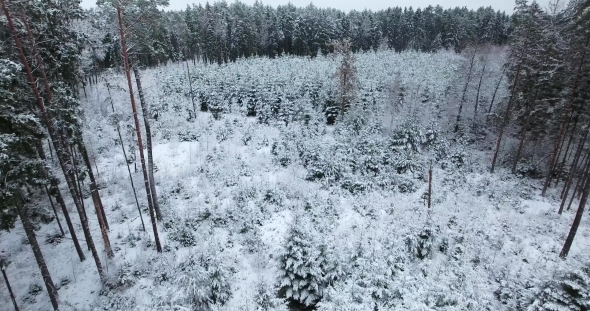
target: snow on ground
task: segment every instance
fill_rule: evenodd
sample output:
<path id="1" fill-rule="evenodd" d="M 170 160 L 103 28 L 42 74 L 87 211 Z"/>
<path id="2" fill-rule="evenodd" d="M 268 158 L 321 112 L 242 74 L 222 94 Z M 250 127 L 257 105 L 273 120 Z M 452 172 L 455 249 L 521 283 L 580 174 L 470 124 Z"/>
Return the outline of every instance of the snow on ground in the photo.
<path id="1" fill-rule="evenodd" d="M 104 86 L 98 85 L 89 90 L 86 141 L 91 144 L 102 186 L 101 195 L 110 224 L 110 236 L 116 257 L 108 260 L 104 254 L 94 211 L 89 213 L 93 236 L 111 280 L 120 286 L 113 290 L 102 290 L 90 251 L 85 262 L 78 261 L 73 246 L 67 237 L 55 245 L 45 244 L 45 237 L 57 232 L 56 224 L 41 225 L 37 234 L 54 281 L 59 287 L 60 303 L 64 310 L 177 310 L 182 310 L 178 298 L 185 290 L 176 281 L 183 263 L 191 256 L 202 256 L 220 266 L 230 287 L 231 297 L 219 310 L 256 310 L 255 299 L 259 284 L 276 284 L 278 275 L 278 259 L 296 214 L 306 214 L 320 228 L 322 239 L 330 239 L 343 268 L 363 270 L 361 274 L 351 273 L 349 280 L 364 277 L 370 283 L 388 267 L 396 271 L 389 281 L 399 292 L 396 310 L 452 309 L 439 306 L 446 298 L 455 310 L 511 310 L 511 303 L 503 304 L 494 292 L 508 284 L 526 280 L 541 282 L 550 278 L 567 264 L 557 258 L 573 217 L 573 210 L 557 216 L 558 204 L 554 193 L 543 199 L 538 188 L 540 181 L 515 178 L 502 169 L 496 174 L 487 173 L 487 163 L 470 163 L 462 169 L 448 170 L 435 166 L 433 184 L 433 209 L 428 212 L 422 195 L 427 188 L 424 178 L 416 179 L 416 192 L 374 189 L 356 194 L 324 182 L 306 180 L 307 172 L 299 161 L 283 167 L 272 152 L 274 142 L 288 141 L 290 131 L 278 125 L 262 125 L 236 112 L 223 114 L 220 120 L 215 120 L 210 113 L 199 112 L 196 120 L 187 121 L 185 117 L 162 115 L 155 123 L 154 161 L 157 168 L 155 175 L 158 193 L 165 219 L 158 224 L 165 251 L 160 255 L 155 252 L 140 167 L 131 166 L 147 232 L 143 232 L 119 144 L 114 144 L 114 129 L 108 122 Z M 23 227 L 19 223 L 13 231 L 0 233 L 0 250 L 12 263 L 6 271 L 23 310 L 48 310 L 49 303 L 43 287 L 37 295 L 29 293 L 31 285 L 43 285 L 30 248 L 24 244 Z M 433 228 L 440 246 L 445 241 L 446 251 L 435 250 L 423 261 L 408 255 L 406 242 L 420 233 L 423 228 Z M 358 283 L 343 281 L 335 284 L 332 301 L 344 301 L 356 295 L 366 296 L 350 300 L 351 310 L 361 310 L 359 300 L 370 300 L 369 285 L 359 288 Z M 170 80 L 183 75 L 177 64 L 146 71 L 144 84 L 152 101 L 166 101 L 157 89 L 163 72 L 170 71 Z M 566 263 L 587 262 L 589 251 L 589 228 L 584 220 Z M 329 126 L 311 144 L 336 144 L 335 129 Z M 114 91 L 117 111 L 127 109 L 127 99 L 123 92 Z M 0 286 L 0 306 L 11 306 L 7 291 L 3 282 Z M 187 141 L 169 133 L 186 131 L 197 135 Z M 173 238 L 180 228 L 189 230 L 188 240 Z M 126 148 L 131 145 L 132 131 L 124 127 Z M 350 262 L 359 256 L 367 260 L 354 268 Z M 80 222 L 68 199 L 71 216 L 75 223 Z M 115 75 L 110 81 L 124 85 L 121 75 Z M 411 54 L 402 54 L 395 62 L 407 61 Z M 379 56 L 369 55 L 361 63 L 373 61 Z M 422 60 L 427 72 L 433 62 Z M 412 69 L 407 76 L 424 74 Z M 91 199 L 87 198 L 84 205 L 92 207 Z M 219 70 L 231 70 L 231 64 Z M 40 198 L 37 204 L 49 204 Z M 252 138 L 244 143 L 246 133 Z"/>

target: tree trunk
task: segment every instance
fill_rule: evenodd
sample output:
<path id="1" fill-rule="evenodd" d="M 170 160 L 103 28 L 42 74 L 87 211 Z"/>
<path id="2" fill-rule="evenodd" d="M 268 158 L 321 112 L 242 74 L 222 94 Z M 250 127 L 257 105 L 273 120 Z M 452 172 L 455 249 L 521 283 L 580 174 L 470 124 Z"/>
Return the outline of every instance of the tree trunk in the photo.
<path id="1" fill-rule="evenodd" d="M 589 165 L 590 165 L 590 154 L 587 153 L 585 156 L 585 160 L 583 161 L 582 174 L 578 179 L 576 186 L 573 192 L 568 205 L 567 210 L 569 211 L 573 202 L 574 198 L 575 198 L 577 194 L 579 196 L 580 191 L 584 186 L 583 182 L 585 181 L 584 177 L 586 173 L 585 169 L 583 169 Z"/>
<path id="2" fill-rule="evenodd" d="M 524 126 L 522 130 L 521 136 L 514 163 L 512 169 L 512 174 L 515 174 L 517 167 L 517 165 L 520 159 L 521 154 L 524 144 L 526 136 L 527 130 L 528 132 L 528 127 L 530 123 L 530 120 L 532 116 L 532 112 L 530 112 L 528 116 Z"/>
<path id="3" fill-rule="evenodd" d="M 480 77 L 477 90 L 475 107 L 474 112 L 474 125 L 477 115 L 478 108 L 479 102 L 481 85 L 483 80 L 484 72 L 485 74 L 486 63 L 484 63 Z"/>
<path id="4" fill-rule="evenodd" d="M 558 184 L 560 176 L 561 178 L 563 168 L 564 168 L 568 159 L 570 149 L 572 141 L 575 135 L 578 122 L 579 118 L 577 118 L 572 128 L 569 140 L 568 141 L 563 158 L 560 164 L 556 165 L 558 166 L 557 171 L 558 176 L 555 179 L 555 188 Z"/>
<path id="5" fill-rule="evenodd" d="M 62 237 L 65 236 L 65 233 L 61 224 L 57 211 L 53 202 L 53 200 L 50 194 L 49 190 L 46 185 L 45 188 L 49 200 L 53 211 L 56 218 L 57 223 L 61 233 Z"/>
<path id="6" fill-rule="evenodd" d="M 128 170 L 129 177 L 135 200 L 142 226 L 144 233 L 146 230 L 140 207 L 138 200 L 136 191 L 133 180 L 132 175 L 124 145 L 123 139 L 122 137 L 118 120 L 117 119 L 116 128 L 119 138 L 121 144 L 122 150 L 125 160 L 126 166 Z M 106 81 L 106 86 L 108 91 L 112 109 L 113 113 L 115 113 L 114 104 L 113 102 L 109 84 Z"/>
<path id="7" fill-rule="evenodd" d="M 432 163 L 431 161 L 429 169 L 428 190 L 428 208 L 429 210 L 431 206 L 432 188 Z"/>
<path id="8" fill-rule="evenodd" d="M 131 80 L 129 60 L 127 52 L 127 48 L 123 29 L 121 8 L 119 5 L 117 8 L 118 19 L 120 34 L 121 45 L 124 58 L 125 70 L 127 78 L 130 97 L 132 107 L 136 130 L 138 144 L 146 192 L 150 211 L 150 215 L 157 251 L 162 253 L 162 248 L 159 239 L 157 228 L 156 217 L 154 214 L 154 207 L 153 207 L 149 181 L 145 160 L 143 153 L 143 147 L 141 135 L 140 125 L 137 113 L 133 91 L 132 80 Z"/>
<path id="9" fill-rule="evenodd" d="M 509 122 L 511 108 L 514 97 L 514 93 L 515 93 L 518 80 L 520 73 L 520 68 L 521 64 L 519 64 L 517 68 L 517 72 L 515 78 L 512 88 L 510 98 L 506 110 L 503 123 L 501 127 L 496 145 L 496 149 L 493 158 L 491 168 L 491 173 L 494 173 L 496 163 L 499 152 L 504 131 L 507 126 Z"/>
<path id="10" fill-rule="evenodd" d="M 16 45 L 21 61 L 25 68 L 29 82 L 36 99 L 38 108 L 42 118 L 46 126 L 60 164 L 70 191 L 81 219 L 82 224 L 87 242 L 92 252 L 101 280 L 104 280 L 104 275 L 100 259 L 94 245 L 90 232 L 87 219 L 83 214 L 80 203 L 75 190 L 75 181 L 72 177 L 72 174 L 68 172 L 67 164 L 67 152 L 63 149 L 68 147 L 63 146 L 58 133 L 54 127 L 55 123 L 46 110 L 43 100 L 36 85 L 36 81 L 34 77 L 30 66 L 27 60 L 11 16 L 10 12 L 6 6 L 5 0 L 0 0 L 1 5 L 6 17 Z M 44 73 L 42 66 L 40 65 L 41 72 Z M 50 92 L 48 96 L 50 99 Z"/>
<path id="11" fill-rule="evenodd" d="M 76 181 L 76 193 L 79 199 L 82 209 L 85 218 L 88 218 L 85 207 L 84 198 L 82 190 L 81 182 L 79 176 L 78 169 L 76 164 L 76 160 L 74 155 L 72 146 L 71 145 L 67 147 L 69 152 L 70 160 L 72 164 L 73 170 L 72 178 Z M 66 139 L 62 136 L 63 141 L 66 141 Z"/>
<path id="12" fill-rule="evenodd" d="M 20 191 L 15 194 L 15 204 L 20 217 L 28 240 L 30 244 L 45 285 L 53 308 L 53 310 L 58 310 L 58 292 L 53 282 L 42 253 L 38 244 L 34 230 L 29 218 L 27 208 L 23 204 Z"/>
<path id="13" fill-rule="evenodd" d="M 109 258 L 113 258 L 114 256 L 113 250 L 112 250 L 108 233 L 108 224 L 106 219 L 106 215 L 103 208 L 99 193 L 97 184 L 92 169 L 87 150 L 84 145 L 81 134 L 78 129 L 77 137 L 78 141 L 78 147 L 80 150 L 83 159 L 87 167 L 89 177 L 91 181 L 90 187 L 91 193 L 95 208 L 104 243 L 106 253 Z"/>
<path id="14" fill-rule="evenodd" d="M 542 196 L 544 196 L 551 180 L 556 163 L 559 151 L 562 143 L 564 132 L 568 124 L 578 88 L 580 83 L 581 77 L 581 73 L 585 60 L 586 52 L 585 48 L 580 60 L 576 75 L 576 79 L 570 93 L 569 99 L 566 110 L 564 114 L 564 119 L 562 122 L 550 163 L 549 168 L 549 172 L 546 178 L 543 188 L 542 192 Z M 585 46 L 587 48 L 590 42 L 590 35 L 587 39 Z"/>
<path id="15" fill-rule="evenodd" d="M 196 118 L 196 106 L 194 101 L 194 97 L 192 84 L 192 80 L 190 74 L 189 64 L 188 60 L 188 58 L 186 62 L 188 80 L 189 80 L 190 93 L 193 110 L 193 118 L 197 119 Z"/>
<path id="16" fill-rule="evenodd" d="M 144 95 L 143 89 L 141 83 L 141 78 L 139 70 L 135 65 L 133 68 L 139 95 L 143 116 L 146 133 L 146 140 L 148 160 L 148 175 L 151 195 L 153 204 L 156 214 L 157 220 L 162 220 L 162 216 L 158 201 L 154 178 L 153 173 L 154 168 L 153 161 L 152 144 L 152 140 L 151 127 L 149 121 L 149 107 Z"/>
<path id="17" fill-rule="evenodd" d="M 580 201 L 578 209 L 572 225 L 569 233 L 559 257 L 563 259 L 567 257 L 581 221 L 590 190 L 590 182 L 587 181 L 590 176 L 587 171 L 583 179 L 586 179 L 585 185 L 583 191 L 582 197 Z"/>
<path id="18" fill-rule="evenodd" d="M 59 189 L 59 185 L 57 179 L 52 176 L 46 170 L 45 174 L 50 180 L 50 185 L 51 193 L 55 193 L 56 201 L 60 206 L 70 233 L 73 242 L 81 262 L 85 260 L 85 256 L 77 238 L 74 228 L 73 224 L 70 217 L 64 200 Z M 41 141 L 39 141 L 36 146 L 40 159 L 47 162 L 47 160 Z"/>
<path id="19" fill-rule="evenodd" d="M 12 301 L 15 311 L 19 311 L 18 305 L 15 297 L 10 284 L 7 276 L 5 271 L 5 267 L 3 265 L 0 269 L 2 272 L 2 274 L 4 279 Z"/>
<path id="20" fill-rule="evenodd" d="M 505 65 L 501 74 L 500 78 L 497 83 L 491 100 L 490 105 L 488 109 L 488 113 L 491 113 L 494 101 L 498 90 L 502 80 L 503 80 L 504 74 L 508 66 Z"/>
<path id="21" fill-rule="evenodd" d="M 575 155 L 573 163 L 572 163 L 569 175 L 563 190 L 561 194 L 562 201 L 558 213 L 561 215 L 570 190 L 573 177 L 577 169 L 580 157 L 587 138 L 589 126 L 587 128 L 584 135 L 580 142 Z"/>
<path id="22" fill-rule="evenodd" d="M 460 124 L 463 106 L 466 100 L 466 94 L 471 78 L 472 71 L 476 54 L 477 54 L 475 49 L 473 53 L 470 63 L 467 79 L 463 90 L 458 113 L 454 130 L 454 132 L 458 132 Z"/>

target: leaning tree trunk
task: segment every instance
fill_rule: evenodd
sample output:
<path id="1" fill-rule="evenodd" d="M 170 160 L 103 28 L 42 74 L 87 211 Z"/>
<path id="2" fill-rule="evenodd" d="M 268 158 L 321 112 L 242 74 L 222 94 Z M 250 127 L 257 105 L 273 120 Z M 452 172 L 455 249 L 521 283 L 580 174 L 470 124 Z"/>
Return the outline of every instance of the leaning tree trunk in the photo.
<path id="1" fill-rule="evenodd" d="M 49 200 L 56 219 L 56 221 L 60 230 L 62 237 L 66 236 L 65 235 L 65 233 L 60 221 L 59 216 L 56 209 L 52 199 L 51 195 L 47 186 L 44 187 Z"/>
<path id="2" fill-rule="evenodd" d="M 85 260 L 85 256 L 83 251 L 80 245 L 75 232 L 73 224 L 69 215 L 65 202 L 61 193 L 57 179 L 49 174 L 49 172 L 46 172 L 46 177 L 47 175 L 50 181 L 50 185 L 51 193 L 55 193 L 56 201 L 60 206 L 70 233 L 73 242 L 81 262 Z M 37 148 L 38 154 L 41 160 L 47 162 L 47 160 L 41 141 L 38 141 Z"/>
<path id="3" fill-rule="evenodd" d="M 130 97 L 136 129 L 137 139 L 144 181 L 149 207 L 151 220 L 157 251 L 162 253 L 162 248 L 160 242 L 157 227 L 156 217 L 154 214 L 154 208 L 150 189 L 150 185 L 143 150 L 143 144 L 142 142 L 140 125 L 138 117 L 137 110 L 133 93 L 133 89 L 130 71 L 130 67 L 124 31 L 123 27 L 121 7 L 117 6 L 117 11 L 120 35 L 121 45 L 124 61 Z"/>
<path id="4" fill-rule="evenodd" d="M 474 112 L 474 124 L 475 124 L 477 116 L 478 109 L 479 103 L 480 94 L 481 86 L 487 63 L 484 63 L 480 77 L 477 90 L 475 107 Z"/>
<path id="5" fill-rule="evenodd" d="M 99 193 L 97 184 L 92 169 L 90 160 L 86 149 L 82 140 L 82 135 L 78 130 L 76 134 L 78 140 L 78 147 L 80 150 L 84 162 L 87 167 L 88 174 L 91 181 L 90 188 L 100 228 L 104 243 L 106 253 L 109 258 L 115 257 L 113 251 L 111 247 L 110 240 L 108 234 L 108 225 L 106 219 L 106 215 L 103 208 Z"/>
<path id="6" fill-rule="evenodd" d="M 66 165 L 68 156 L 65 150 L 64 142 L 59 140 L 61 138 L 54 126 L 55 122 L 46 110 L 45 105 L 36 84 L 36 80 L 33 75 L 31 68 L 25 54 L 9 11 L 4 0 L 0 0 L 1 5 L 6 17 L 22 63 L 24 65 L 31 88 L 36 99 L 38 108 L 41 114 L 42 119 L 46 126 L 50 137 L 55 149 L 57 157 L 66 180 L 69 189 L 79 214 L 87 243 L 93 255 L 101 280 L 105 277 L 100 258 L 93 242 L 87 219 L 83 214 L 81 207 L 80 200 L 75 190 L 75 180 Z M 40 71 L 44 74 L 43 70 Z"/>
<path id="7" fill-rule="evenodd" d="M 560 258 L 565 259 L 568 255 L 572 244 L 576 234 L 584 212 L 585 207 L 590 191 L 590 182 L 587 181 L 590 176 L 587 171 L 585 178 L 586 180 L 582 195 L 577 212 L 572 225 L 561 252 L 559 256 Z"/>
<path id="8" fill-rule="evenodd" d="M 138 200 L 136 191 L 133 180 L 131 171 L 126 153 L 122 136 L 119 123 L 119 119 L 116 122 L 116 129 L 118 134 L 122 149 L 130 181 L 137 207 L 143 230 L 145 233 L 146 229 Z M 109 85 L 105 78 L 106 86 L 108 91 L 112 109 L 113 115 L 115 112 L 114 105 Z"/>
<path id="9" fill-rule="evenodd" d="M 466 101 L 466 95 L 468 88 L 469 84 L 471 80 L 472 71 L 476 54 L 477 54 L 475 50 L 471 59 L 471 60 L 468 73 L 467 80 L 465 84 L 460 102 L 459 109 L 454 130 L 454 132 L 458 132 L 460 124 L 463 106 Z"/>
<path id="10" fill-rule="evenodd" d="M 508 102 L 503 122 L 502 126 L 501 126 L 496 146 L 496 149 L 493 158 L 491 168 L 491 173 L 494 173 L 496 163 L 500 148 L 503 135 L 505 129 L 508 125 L 510 117 L 510 113 L 518 80 L 520 73 L 520 68 L 521 64 L 519 64 L 517 68 L 517 72 L 515 78 L 512 88 L 510 98 Z"/>
<path id="11" fill-rule="evenodd" d="M 158 201 L 154 178 L 153 173 L 154 168 L 153 161 L 152 142 L 152 138 L 151 129 L 149 121 L 149 107 L 144 95 L 143 89 L 141 83 L 141 78 L 139 70 L 137 66 L 133 66 L 133 69 L 136 80 L 137 87 L 141 105 L 146 133 L 146 143 L 148 159 L 148 175 L 153 205 L 155 210 L 157 219 L 162 221 L 162 216 Z"/>
<path id="12" fill-rule="evenodd" d="M 488 113 L 491 113 L 494 101 L 496 97 L 496 95 L 502 80 L 503 80 L 504 74 L 506 70 L 508 67 L 509 66 L 505 65 L 501 74 L 500 78 L 497 83 L 491 100 L 490 105 L 488 109 Z"/>
<path id="13" fill-rule="evenodd" d="M 521 155 L 529 125 L 532 117 L 533 111 L 532 113 L 531 111 L 527 117 L 524 127 L 523 125 L 521 136 L 514 163 L 512 169 L 512 174 L 515 174 L 517 167 L 518 163 L 520 160 Z"/>
<path id="14" fill-rule="evenodd" d="M 574 160 L 571 166 L 570 173 L 568 174 L 568 178 L 565 185 L 561 195 L 562 201 L 559 209 L 557 213 L 561 215 L 563 211 L 565 203 L 567 200 L 569 192 L 576 169 L 578 166 L 581 154 L 583 150 L 584 145 L 585 145 L 588 134 L 588 126 L 580 142 L 575 155 Z"/>
<path id="15" fill-rule="evenodd" d="M 4 279 L 12 301 L 15 311 L 19 311 L 19 310 L 15 295 L 14 294 L 6 273 L 6 267 L 4 263 L 0 260 L 0 269 L 2 273 Z"/>
<path id="16" fill-rule="evenodd" d="M 576 186 L 568 204 L 567 210 L 569 211 L 571 208 L 572 203 L 576 196 L 577 194 L 579 198 L 579 195 L 580 191 L 584 186 L 584 181 L 585 181 L 584 177 L 586 173 L 585 168 L 589 165 L 590 161 L 590 155 L 587 153 L 585 156 L 585 160 L 582 161 L 583 165 L 582 170 L 582 174 L 578 179 L 576 183 Z"/>
<path id="17" fill-rule="evenodd" d="M 562 171 L 565 166 L 568 159 L 568 156 L 571 156 L 570 151 L 571 144 L 575 135 L 579 118 L 577 118 L 572 127 L 571 133 L 568 142 L 566 146 L 564 155 L 561 162 L 558 161 L 559 164 L 556 163 L 557 171 L 558 176 L 555 178 L 555 182 L 554 186 L 556 187 L 558 185 L 560 177 L 562 176 Z"/>
<path id="18" fill-rule="evenodd" d="M 15 194 L 15 204 L 20 217 L 28 240 L 30 244 L 45 285 L 54 310 L 58 310 L 58 292 L 53 282 L 37 240 L 33 227 L 30 221 L 26 207 L 24 207 L 20 191 Z"/>

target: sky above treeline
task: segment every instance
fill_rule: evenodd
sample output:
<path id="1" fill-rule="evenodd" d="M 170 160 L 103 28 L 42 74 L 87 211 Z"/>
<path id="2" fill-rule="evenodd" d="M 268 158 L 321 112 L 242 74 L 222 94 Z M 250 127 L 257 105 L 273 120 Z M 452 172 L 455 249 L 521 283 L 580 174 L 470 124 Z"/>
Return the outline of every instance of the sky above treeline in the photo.
<path id="1" fill-rule="evenodd" d="M 365 9 L 369 9 L 375 11 L 397 6 L 404 7 L 423 8 L 429 5 L 441 5 L 443 8 L 466 7 L 470 9 L 476 9 L 483 6 L 491 6 L 496 10 L 500 10 L 510 14 L 513 11 L 515 0 L 437 0 L 408 0 L 365 0 L 361 1 L 355 0 L 316 0 L 312 2 L 316 7 L 324 8 L 329 7 L 345 11 L 356 10 L 361 11 Z M 262 4 L 274 6 L 283 5 L 289 2 L 296 6 L 303 7 L 308 5 L 313 1 L 307 0 L 263 0 Z M 171 10 L 176 10 L 185 9 L 188 4 L 204 4 L 208 1 L 188 0 L 170 0 L 170 6 L 166 9 Z M 82 0 L 82 7 L 87 8 L 95 6 L 97 0 Z M 539 4 L 543 7 L 546 8 L 550 0 L 538 0 Z M 240 0 L 248 4 L 253 4 L 256 0 Z M 210 3 L 216 2 L 211 0 Z M 234 2 L 229 0 L 228 3 Z"/>

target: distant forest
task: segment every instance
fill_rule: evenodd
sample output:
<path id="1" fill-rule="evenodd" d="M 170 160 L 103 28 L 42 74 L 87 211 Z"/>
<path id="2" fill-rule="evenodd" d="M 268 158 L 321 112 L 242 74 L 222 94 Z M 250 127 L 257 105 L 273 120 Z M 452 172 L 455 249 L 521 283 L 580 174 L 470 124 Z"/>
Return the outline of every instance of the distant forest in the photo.
<path id="1" fill-rule="evenodd" d="M 260 2 L 250 5 L 237 1 L 230 4 L 223 1 L 211 4 L 187 6 L 186 10 L 165 12 L 152 6 L 150 14 L 146 14 L 146 10 L 137 10 L 141 16 L 131 10 L 126 14 L 131 24 L 136 20 L 142 20 L 141 39 L 135 48 L 141 65 L 153 66 L 170 61 L 192 59 L 210 63 L 226 63 L 241 58 L 255 56 L 267 56 L 272 58 L 285 54 L 316 57 L 318 53 L 327 54 L 331 52 L 330 42 L 349 38 L 354 52 L 376 50 L 380 48 L 389 48 L 399 52 L 410 49 L 427 52 L 431 52 L 444 48 L 460 52 L 470 43 L 501 45 L 507 43 L 510 32 L 510 16 L 503 12 L 495 11 L 490 7 L 473 10 L 462 8 L 444 9 L 440 6 L 413 9 L 397 7 L 375 12 L 369 10 L 345 12 L 333 8 L 322 9 L 311 4 L 303 8 L 288 4 L 274 8 Z M 112 68 L 121 58 L 117 31 L 104 31 L 116 15 L 112 7 L 104 6 L 88 12 L 87 19 L 91 22 L 97 37 L 89 38 L 97 68 Z"/>

